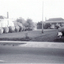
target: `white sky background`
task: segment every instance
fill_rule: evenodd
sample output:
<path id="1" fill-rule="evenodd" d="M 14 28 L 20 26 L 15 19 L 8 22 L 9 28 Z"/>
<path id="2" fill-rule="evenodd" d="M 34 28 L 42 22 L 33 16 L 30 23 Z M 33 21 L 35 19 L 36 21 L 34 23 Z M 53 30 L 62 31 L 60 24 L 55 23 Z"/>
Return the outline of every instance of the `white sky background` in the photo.
<path id="1" fill-rule="evenodd" d="M 43 18 L 44 20 L 46 16 L 47 20 L 49 18 L 61 17 L 64 18 L 64 0 L 0 0 L 0 15 L 6 16 L 8 10 L 9 14 L 9 17 L 12 18 L 17 18 L 21 17 L 25 19 L 30 18 L 35 22 L 41 21 L 42 19 L 42 7 L 43 9 Z M 43 3 L 44 1 L 44 5 L 43 7 Z"/>

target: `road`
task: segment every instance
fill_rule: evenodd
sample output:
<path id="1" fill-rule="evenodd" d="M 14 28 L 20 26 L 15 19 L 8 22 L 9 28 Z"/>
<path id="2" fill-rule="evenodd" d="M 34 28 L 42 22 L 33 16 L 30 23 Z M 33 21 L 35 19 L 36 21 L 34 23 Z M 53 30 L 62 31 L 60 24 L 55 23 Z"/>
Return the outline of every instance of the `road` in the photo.
<path id="1" fill-rule="evenodd" d="M 11 46 L 0 46 L 0 63 L 4 63 L 2 62 L 7 63 L 64 63 L 64 49 L 60 49 L 48 48 L 39 48 L 25 47 Z"/>

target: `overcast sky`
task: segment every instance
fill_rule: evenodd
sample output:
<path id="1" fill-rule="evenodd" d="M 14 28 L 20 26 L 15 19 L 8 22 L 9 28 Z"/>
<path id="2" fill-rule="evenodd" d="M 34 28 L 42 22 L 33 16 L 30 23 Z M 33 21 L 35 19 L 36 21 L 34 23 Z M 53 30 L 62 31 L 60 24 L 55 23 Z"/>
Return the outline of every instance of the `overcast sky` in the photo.
<path id="1" fill-rule="evenodd" d="M 31 18 L 34 22 L 37 22 L 42 20 L 42 9 L 43 9 L 43 19 L 45 19 L 45 16 L 48 19 L 49 18 L 61 17 L 64 18 L 64 0 L 0 0 L 0 15 L 6 16 L 7 10 L 9 13 L 10 18 L 19 18 L 19 17 L 23 17 L 24 19 Z M 43 2 L 45 3 L 43 4 Z M 44 5 L 44 6 L 43 6 Z"/>

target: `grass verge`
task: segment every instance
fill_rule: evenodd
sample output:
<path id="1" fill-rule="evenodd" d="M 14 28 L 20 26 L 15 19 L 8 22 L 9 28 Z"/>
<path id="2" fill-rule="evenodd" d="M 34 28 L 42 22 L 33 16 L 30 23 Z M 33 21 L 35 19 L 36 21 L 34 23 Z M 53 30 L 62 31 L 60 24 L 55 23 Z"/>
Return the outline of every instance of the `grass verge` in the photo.
<path id="1" fill-rule="evenodd" d="M 44 33 L 41 33 L 41 30 L 34 31 L 22 32 L 16 33 L 4 34 L 0 36 L 0 40 L 3 41 L 35 41 L 44 42 L 42 41 L 51 42 L 64 42 L 64 38 L 63 36 L 60 40 L 57 36 L 57 34 L 58 30 L 50 29 L 52 30 L 44 30 Z M 27 32 L 27 36 L 26 38 L 26 34 Z"/>

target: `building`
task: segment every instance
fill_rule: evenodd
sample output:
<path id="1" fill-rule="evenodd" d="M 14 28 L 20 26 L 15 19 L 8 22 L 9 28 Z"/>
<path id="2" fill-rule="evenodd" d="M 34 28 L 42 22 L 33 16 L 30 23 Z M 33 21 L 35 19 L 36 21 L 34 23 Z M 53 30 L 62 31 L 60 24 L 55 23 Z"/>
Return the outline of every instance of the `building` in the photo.
<path id="1" fill-rule="evenodd" d="M 51 24 L 51 28 L 56 28 L 56 26 L 60 27 L 64 26 L 64 19 L 62 18 L 51 18 L 47 20 L 43 23 L 50 23 Z"/>
<path id="2" fill-rule="evenodd" d="M 7 17 L 1 16 L 0 17 L 0 28 L 3 27 L 5 27 L 14 26 L 13 19 L 10 19 L 9 17 L 9 13 L 7 11 Z"/>
<path id="3" fill-rule="evenodd" d="M 12 20 L 13 19 L 0 19 L 0 28 L 3 27 L 15 26 L 14 25 L 14 24 Z"/>

